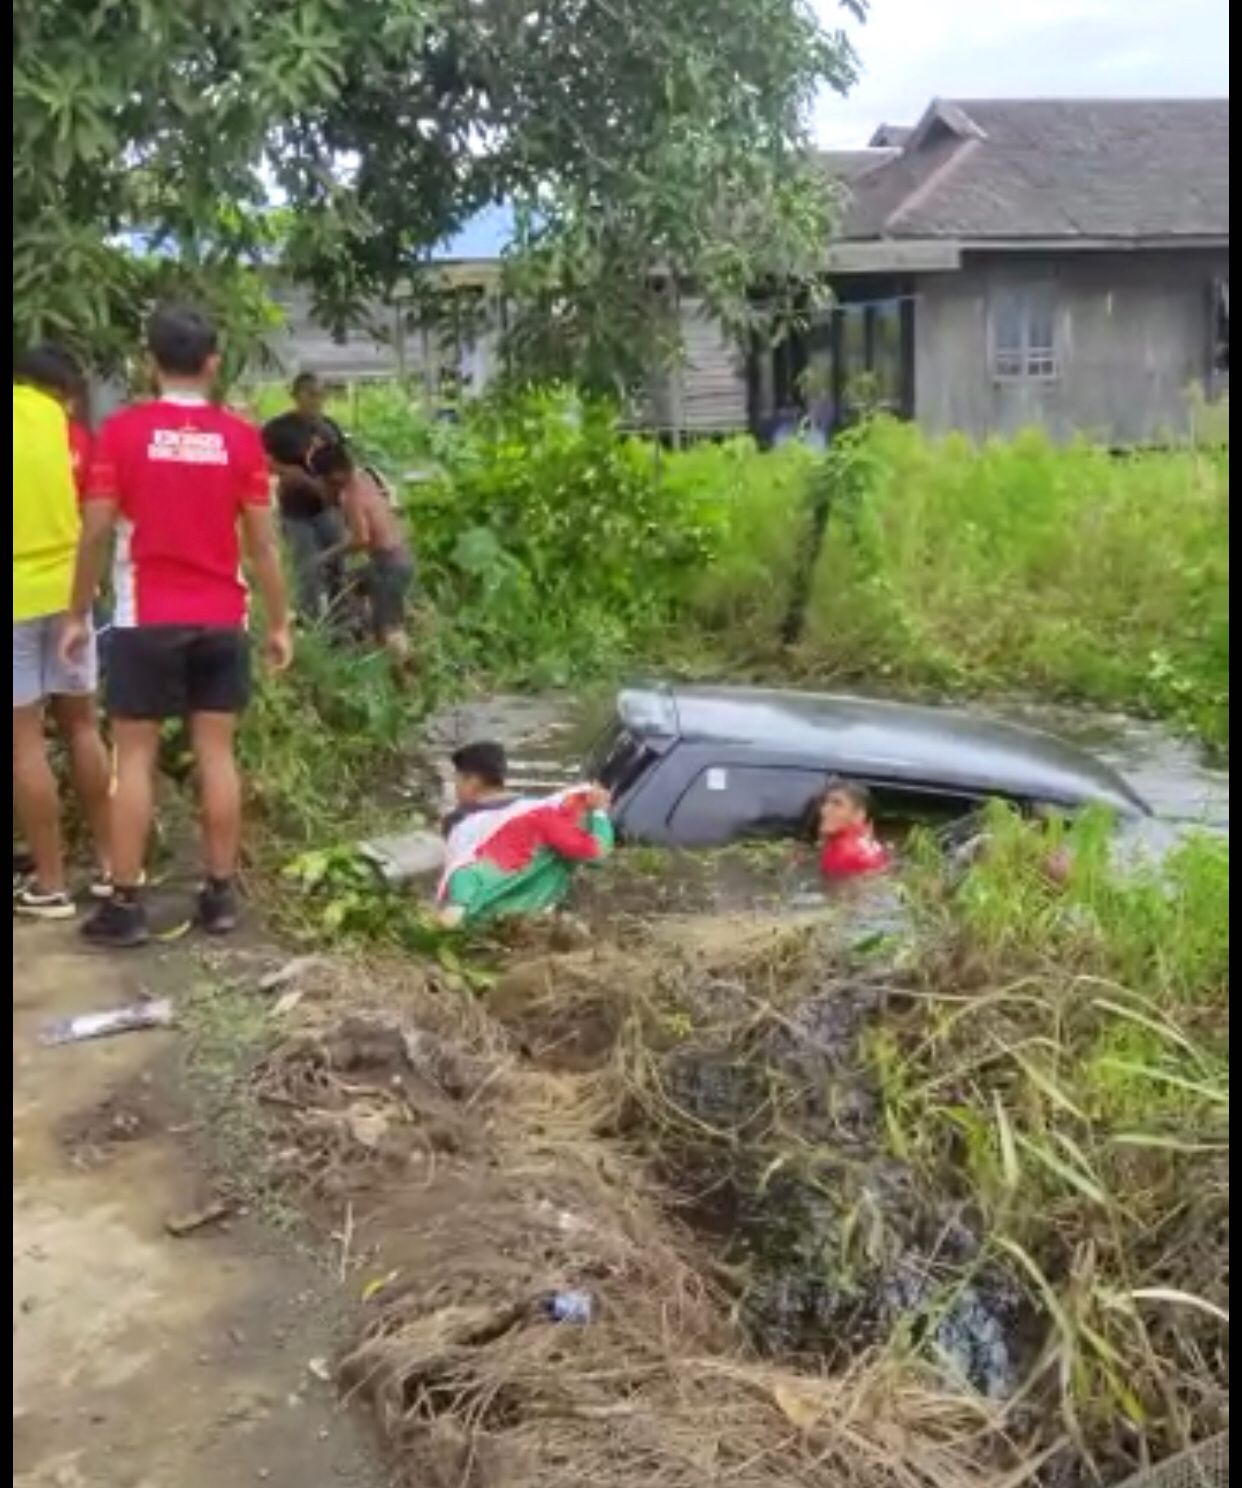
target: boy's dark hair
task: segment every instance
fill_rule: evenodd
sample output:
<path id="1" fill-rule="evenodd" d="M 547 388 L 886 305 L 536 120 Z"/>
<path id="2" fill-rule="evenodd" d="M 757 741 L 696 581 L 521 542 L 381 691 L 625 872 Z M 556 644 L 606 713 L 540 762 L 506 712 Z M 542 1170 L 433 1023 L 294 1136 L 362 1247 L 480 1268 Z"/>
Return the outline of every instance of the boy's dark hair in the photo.
<path id="1" fill-rule="evenodd" d="M 318 478 L 326 478 L 335 475 L 350 474 L 355 467 L 351 454 L 344 444 L 338 441 L 331 441 L 313 446 L 307 457 L 306 464 L 309 471 Z"/>
<path id="2" fill-rule="evenodd" d="M 319 386 L 321 381 L 319 375 L 312 371 L 303 371 L 296 376 L 291 385 L 291 392 L 295 397 L 305 390 Z"/>
<path id="3" fill-rule="evenodd" d="M 166 305 L 158 308 L 149 320 L 147 330 L 147 346 L 160 371 L 177 376 L 194 377 L 202 374 L 208 361 L 218 350 L 219 339 L 215 324 L 206 314 L 194 307 L 186 305 Z"/>
<path id="4" fill-rule="evenodd" d="M 476 777 L 489 787 L 498 788 L 505 785 L 508 769 L 506 752 L 501 744 L 493 742 L 478 742 L 459 748 L 450 758 L 455 771 L 460 775 Z"/>
<path id="5" fill-rule="evenodd" d="M 78 398 L 85 390 L 85 380 L 80 366 L 71 354 L 62 348 L 50 343 L 45 343 L 28 350 L 14 361 L 14 381 L 32 386 L 67 399 Z"/>
<path id="6" fill-rule="evenodd" d="M 829 779 L 822 794 L 821 801 L 825 801 L 829 795 L 838 794 L 845 796 L 857 809 L 870 813 L 872 798 L 869 787 L 859 782 L 836 776 Z"/>

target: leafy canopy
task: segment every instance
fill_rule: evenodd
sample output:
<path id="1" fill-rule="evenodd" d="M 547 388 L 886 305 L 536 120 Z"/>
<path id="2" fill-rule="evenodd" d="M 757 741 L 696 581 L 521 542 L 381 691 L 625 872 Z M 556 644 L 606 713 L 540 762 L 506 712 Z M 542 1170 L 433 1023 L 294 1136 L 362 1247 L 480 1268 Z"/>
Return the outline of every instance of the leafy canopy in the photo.
<path id="1" fill-rule="evenodd" d="M 72 339 L 104 361 L 121 354 L 149 297 L 188 284 L 213 299 L 235 323 L 253 323 L 263 302 L 238 271 L 280 257 L 286 270 L 313 290 L 319 311 L 335 326 L 357 320 L 369 298 L 416 279 L 429 251 L 485 203 L 512 200 L 522 223 L 512 287 L 539 310 L 538 350 L 577 373 L 599 361 L 651 359 L 666 301 L 650 289 L 658 274 L 693 280 L 727 319 L 745 319 L 747 289 L 762 272 L 801 272 L 819 261 L 831 204 L 810 160 L 806 127 L 811 101 L 824 86 L 844 91 L 855 73 L 845 36 L 824 26 L 805 0 L 330 0 L 14 0 L 14 339 L 49 333 Z M 137 256 L 126 236 L 139 231 L 150 251 Z M 858 16 L 865 0 L 842 0 Z"/>

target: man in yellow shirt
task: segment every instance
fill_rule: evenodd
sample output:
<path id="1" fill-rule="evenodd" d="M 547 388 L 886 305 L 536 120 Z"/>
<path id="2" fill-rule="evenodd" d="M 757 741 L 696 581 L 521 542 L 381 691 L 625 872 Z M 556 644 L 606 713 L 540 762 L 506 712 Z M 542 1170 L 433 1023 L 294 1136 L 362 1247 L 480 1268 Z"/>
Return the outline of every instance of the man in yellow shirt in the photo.
<path id="1" fill-rule="evenodd" d="M 16 913 L 40 919 L 71 918 L 75 907 L 67 891 L 61 839 L 59 794 L 46 749 L 44 708 L 49 708 L 66 744 L 75 786 L 93 833 L 101 872 L 94 892 L 108 892 L 108 823 L 110 771 L 95 714 L 96 660 L 93 640 L 85 655 L 68 666 L 58 657 L 57 638 L 69 604 L 80 524 L 74 469 L 82 436 L 76 430 L 73 444 L 67 412 L 81 388 L 82 377 L 71 357 L 47 345 L 29 352 L 15 364 L 13 428 L 13 785 L 15 809 L 34 864 L 33 880 L 13 898 Z"/>

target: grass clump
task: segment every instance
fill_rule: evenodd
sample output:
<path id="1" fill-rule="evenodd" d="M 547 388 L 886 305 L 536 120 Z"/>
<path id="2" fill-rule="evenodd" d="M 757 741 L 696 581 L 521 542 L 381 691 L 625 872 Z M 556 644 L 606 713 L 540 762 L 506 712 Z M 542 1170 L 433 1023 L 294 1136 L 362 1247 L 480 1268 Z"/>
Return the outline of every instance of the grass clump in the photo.
<path id="1" fill-rule="evenodd" d="M 1059 448 L 1037 431 L 975 447 L 960 435 L 932 441 L 915 428 L 881 419 L 846 437 L 834 454 L 837 490 L 813 584 L 805 637 L 805 660 L 816 669 L 847 674 L 879 673 L 894 683 L 978 691 L 1018 689 L 1173 717 L 1221 744 L 1228 738 L 1228 452 L 1184 449 L 1118 457 L 1085 442 Z"/>
<path id="2" fill-rule="evenodd" d="M 949 897 L 928 878 L 914 888 L 922 943 L 919 990 L 901 1015 L 873 1032 L 867 1049 L 881 1089 L 888 1147 L 928 1187 L 955 1197 L 973 1215 L 987 1253 L 1020 1282 L 1041 1331 L 1026 1395 L 1055 1403 L 1081 1449 L 1105 1461 L 1160 1456 L 1223 1428 L 1227 1421 L 1228 1195 L 1228 844 L 1195 838 L 1160 865 L 1121 878 L 1109 867 L 1102 823 L 1086 821 L 1067 834 L 1074 867 L 1067 885 L 1053 888 L 1044 874 L 1049 842 L 1013 816 L 997 810 L 991 823 L 992 849 Z"/>

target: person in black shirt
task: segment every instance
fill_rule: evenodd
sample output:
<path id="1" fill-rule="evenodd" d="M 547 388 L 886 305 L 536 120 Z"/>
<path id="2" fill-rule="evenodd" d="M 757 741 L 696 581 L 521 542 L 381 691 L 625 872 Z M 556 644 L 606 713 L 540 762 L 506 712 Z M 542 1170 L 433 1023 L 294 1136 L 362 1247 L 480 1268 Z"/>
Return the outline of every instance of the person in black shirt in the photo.
<path id="1" fill-rule="evenodd" d="M 316 622 L 336 603 L 344 584 L 344 566 L 340 557 L 325 557 L 340 548 L 345 536 L 342 515 L 321 484 L 308 470 L 306 461 L 317 443 L 345 444 L 344 432 L 324 411 L 324 390 L 316 374 L 306 371 L 297 377 L 292 386 L 294 408 L 268 422 L 263 429 L 264 446 L 278 481 L 277 494 L 282 526 L 292 563 L 297 611 L 304 622 Z"/>

